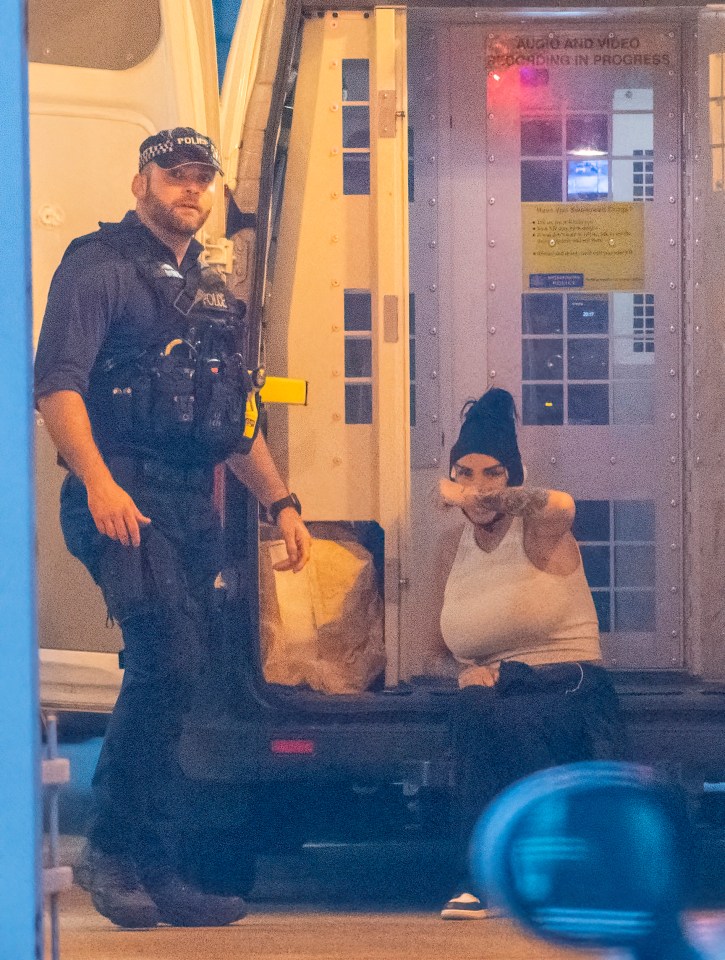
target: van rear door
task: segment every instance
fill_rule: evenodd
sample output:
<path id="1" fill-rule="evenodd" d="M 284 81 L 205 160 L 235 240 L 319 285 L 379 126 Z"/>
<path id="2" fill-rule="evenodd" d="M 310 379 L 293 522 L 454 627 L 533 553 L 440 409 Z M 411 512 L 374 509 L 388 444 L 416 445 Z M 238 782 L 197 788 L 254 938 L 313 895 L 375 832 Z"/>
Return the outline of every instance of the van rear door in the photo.
<path id="1" fill-rule="evenodd" d="M 95 229 L 99 220 L 119 220 L 133 203 L 129 185 L 137 166 L 138 146 L 146 136 L 164 128 L 188 124 L 219 139 L 219 105 L 212 0 L 104 0 L 90 5 L 82 0 L 28 0 L 30 135 L 34 333 L 37 340 L 50 280 L 70 240 Z M 84 568 L 66 552 L 58 520 L 58 493 L 65 472 L 56 465 L 55 452 L 39 417 L 36 448 L 38 549 L 38 620 L 41 651 L 41 694 L 43 702 L 68 709 L 111 710 L 120 678 L 115 654 L 121 644 L 118 628 L 108 629 L 102 598 Z M 218 192 L 218 208 L 207 223 L 208 240 L 223 231 L 223 191 Z"/>

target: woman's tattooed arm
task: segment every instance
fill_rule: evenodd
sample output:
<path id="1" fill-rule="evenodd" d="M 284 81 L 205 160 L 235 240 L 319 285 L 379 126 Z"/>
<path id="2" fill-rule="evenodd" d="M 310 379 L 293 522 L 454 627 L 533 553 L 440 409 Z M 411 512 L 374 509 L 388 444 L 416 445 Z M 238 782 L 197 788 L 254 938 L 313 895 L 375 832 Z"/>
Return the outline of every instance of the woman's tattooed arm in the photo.
<path id="1" fill-rule="evenodd" d="M 549 501 L 549 491 L 543 488 L 529 487 L 510 487 L 495 493 L 475 496 L 475 502 L 477 507 L 512 516 L 520 516 L 529 517 L 545 509 Z"/>

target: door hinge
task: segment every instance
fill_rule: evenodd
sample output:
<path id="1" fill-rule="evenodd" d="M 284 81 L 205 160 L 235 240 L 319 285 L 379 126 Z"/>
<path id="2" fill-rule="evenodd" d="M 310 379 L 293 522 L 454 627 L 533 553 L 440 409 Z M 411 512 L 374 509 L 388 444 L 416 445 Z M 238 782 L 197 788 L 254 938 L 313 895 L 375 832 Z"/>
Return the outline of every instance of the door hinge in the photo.
<path id="1" fill-rule="evenodd" d="M 384 342 L 389 343 L 397 343 L 399 338 L 398 311 L 398 299 L 397 295 L 384 295 L 383 302 L 383 322 Z"/>
<path id="2" fill-rule="evenodd" d="M 395 90 L 381 90 L 378 94 L 378 136 L 381 138 L 394 138 L 396 134 L 396 95 Z"/>

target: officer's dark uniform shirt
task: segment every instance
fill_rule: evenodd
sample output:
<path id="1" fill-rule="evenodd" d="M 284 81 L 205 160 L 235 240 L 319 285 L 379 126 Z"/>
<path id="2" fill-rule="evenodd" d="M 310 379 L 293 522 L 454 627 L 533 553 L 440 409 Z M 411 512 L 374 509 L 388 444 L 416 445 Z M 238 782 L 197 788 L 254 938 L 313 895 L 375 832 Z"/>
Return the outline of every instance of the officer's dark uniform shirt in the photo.
<path id="1" fill-rule="evenodd" d="M 89 385 L 95 372 L 110 358 L 138 355 L 158 343 L 160 322 L 158 304 L 154 291 L 140 275 L 135 264 L 101 239 L 91 239 L 66 253 L 52 280 L 35 362 L 35 399 L 57 391 L 76 391 L 86 402 L 95 442 L 104 456 L 120 449 L 103 417 L 94 407 Z M 196 267 L 203 246 L 193 238 L 181 264 L 177 265 L 175 255 L 139 219 L 135 211 L 129 211 L 120 224 L 142 255 L 170 266 L 185 278 L 188 272 Z M 136 446 L 129 451 L 126 443 L 122 451 L 140 454 L 157 454 L 157 450 Z"/>

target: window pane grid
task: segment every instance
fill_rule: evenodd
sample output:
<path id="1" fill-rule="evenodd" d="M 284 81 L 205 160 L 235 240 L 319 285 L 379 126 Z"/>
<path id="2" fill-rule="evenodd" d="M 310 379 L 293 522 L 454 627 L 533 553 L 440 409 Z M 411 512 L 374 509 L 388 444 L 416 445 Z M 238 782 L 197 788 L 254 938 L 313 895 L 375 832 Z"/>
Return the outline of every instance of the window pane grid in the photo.
<path id="1" fill-rule="evenodd" d="M 342 63 L 342 151 L 343 195 L 370 195 L 370 114 L 369 91 L 369 59 L 344 59 Z"/>
<path id="2" fill-rule="evenodd" d="M 345 424 L 372 424 L 372 302 L 370 290 L 345 289 L 343 299 L 344 356 L 343 360 L 344 366 Z"/>
<path id="3" fill-rule="evenodd" d="M 574 531 L 582 553 L 582 558 L 600 621 L 601 632 L 612 630 L 631 632 L 654 632 L 656 627 L 655 540 L 655 505 L 653 501 L 625 501 L 583 500 L 578 502 L 578 512 Z M 638 533 L 651 533 L 652 537 L 633 537 Z"/>

